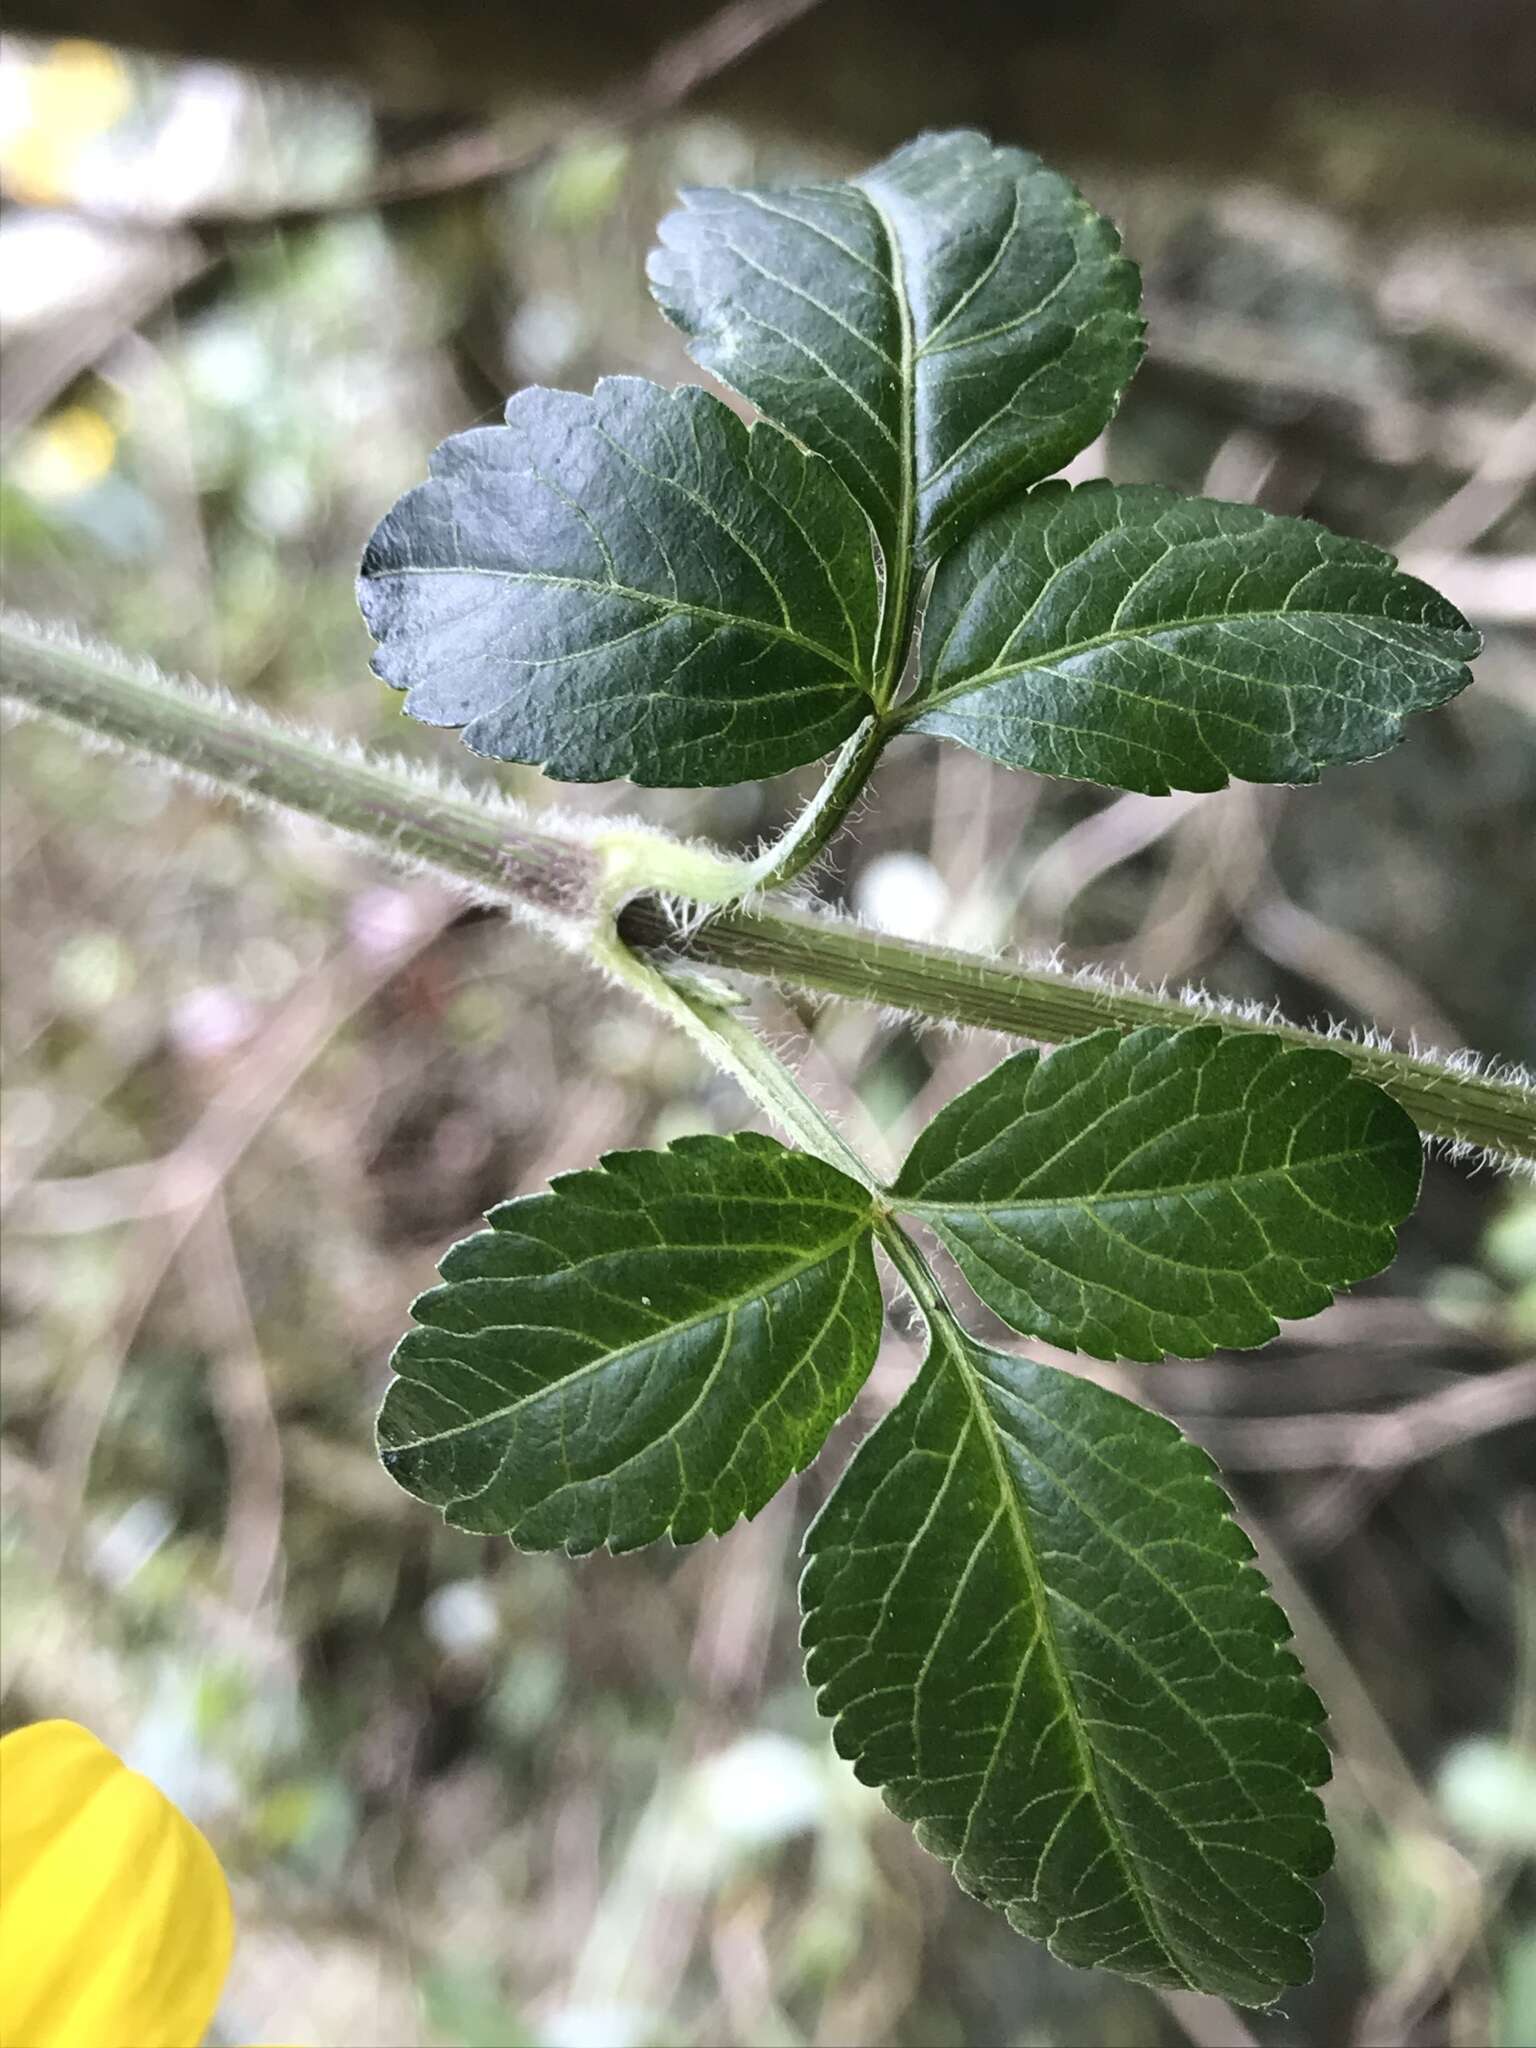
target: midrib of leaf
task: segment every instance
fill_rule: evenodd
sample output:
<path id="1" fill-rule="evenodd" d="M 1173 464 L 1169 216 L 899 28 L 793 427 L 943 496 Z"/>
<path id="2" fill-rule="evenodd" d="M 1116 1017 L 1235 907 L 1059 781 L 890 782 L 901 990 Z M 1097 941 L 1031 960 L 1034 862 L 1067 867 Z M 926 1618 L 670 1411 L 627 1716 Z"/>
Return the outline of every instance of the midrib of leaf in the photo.
<path id="1" fill-rule="evenodd" d="M 1052 1612 L 1035 1548 L 998 1440 L 1000 1436 L 970 1355 L 970 1344 L 922 1253 L 898 1223 L 889 1217 L 876 1219 L 876 1237 L 911 1294 L 927 1324 L 931 1341 L 946 1348 L 959 1374 L 1007 1511 L 1015 1545 L 1039 1618 L 1039 1640 L 1062 1703 L 1084 1787 L 1092 1801 L 1129 1892 L 1161 1946 L 1169 1964 L 1187 1984 L 1191 1982 L 1175 1946 L 1121 1838 L 1118 1820 L 1100 1775 L 1079 1704 L 1056 1639 Z M 1012 1704 L 999 1732 L 999 1741 L 1014 1708 Z"/>
<path id="2" fill-rule="evenodd" d="M 1092 1801 L 1127 1888 L 1159 1942 L 1170 1966 L 1189 1982 L 1176 1947 L 1121 1838 L 1120 1824 L 1101 1777 L 1079 1703 L 1057 1642 L 1049 1594 L 1016 1488 L 1001 1449 L 998 1430 L 971 1360 L 966 1338 L 941 1304 L 939 1313 L 927 1312 L 935 1339 L 944 1343 L 960 1375 L 1003 1500 L 1023 1572 L 1039 1617 L 1039 1638 L 1050 1674 L 1064 1705 L 1066 1720 L 1086 1792 Z M 1008 1724 L 1006 1718 L 999 1731 L 999 1744 Z"/>
<path id="3" fill-rule="evenodd" d="M 563 1393 L 596 1373 L 622 1365 L 650 1347 L 670 1341 L 720 1317 L 730 1318 L 755 1299 L 769 1296 L 813 1268 L 825 1265 L 851 1248 L 870 1227 L 870 1219 L 862 1216 L 853 1228 L 821 1248 L 813 1259 L 797 1258 L 751 1287 L 717 1300 L 691 1317 L 666 1324 L 663 1328 L 616 1350 L 604 1351 L 568 1373 L 485 1414 L 424 1437 L 413 1437 L 405 1448 L 415 1451 L 471 1435 L 503 1422 L 534 1403 Z M 487 1324 L 473 1336 L 500 1328 L 528 1328 L 541 1326 L 518 1323 L 507 1325 Z"/>
<path id="4" fill-rule="evenodd" d="M 1368 632 L 1383 623 L 1368 616 L 1313 608 L 1297 608 L 1204 615 L 1141 627 L 1112 627 L 1101 634 L 1057 648 L 1046 649 L 1029 658 L 1004 662 L 946 687 L 913 697 L 908 703 L 888 715 L 893 728 L 903 726 L 956 697 L 970 694 L 992 683 L 1037 670 L 1049 670 L 1079 656 L 1125 641 L 1174 636 L 1205 627 L 1307 620 L 1342 621 Z M 1290 686 L 1278 678 L 1244 675 L 1241 680 L 1280 690 Z M 1121 687 L 1119 692 L 1141 702 L 1162 703 Z M 1413 630 L 1416 622 L 1393 621 L 1394 625 Z M 1191 659 L 1172 649 L 1181 661 Z M 1351 695 L 1340 688 L 1335 695 Z"/>
<path id="5" fill-rule="evenodd" d="M 900 498 L 893 548 L 894 561 L 887 560 L 882 618 L 876 644 L 874 701 L 878 712 L 885 715 L 901 675 L 909 637 L 908 600 L 916 516 L 915 431 L 916 352 L 902 256 L 892 220 L 875 195 L 860 184 L 858 188 L 879 223 L 889 253 L 890 273 L 900 326 L 899 386 L 901 403 L 899 432 Z"/>
<path id="6" fill-rule="evenodd" d="M 1221 1191 L 1235 1192 L 1277 1180 L 1293 1182 L 1297 1173 L 1305 1168 L 1327 1168 L 1389 1149 L 1383 1143 L 1366 1148 L 1357 1146 L 1340 1153 L 1310 1155 L 1298 1166 L 1290 1161 L 1263 1168 L 1240 1171 L 1216 1179 L 1166 1186 L 1144 1186 L 1111 1191 L 1103 1187 L 1073 1195 L 1033 1197 L 1022 1188 L 988 1200 L 898 1199 L 898 1206 L 906 1212 L 920 1215 L 991 1214 L 1000 1210 L 1036 1212 L 1060 1209 L 1094 1209 L 1107 1205 Z M 945 1171 L 966 1165 L 978 1155 L 968 1153 L 951 1161 Z M 1091 1123 L 1083 1132 L 1074 1132 L 1073 1140 L 1095 1127 Z"/>
<path id="7" fill-rule="evenodd" d="M 866 694 L 870 683 L 848 659 L 788 627 L 710 608 L 691 601 L 665 597 L 614 582 L 539 572 L 488 568 L 456 563 L 448 570 L 428 565 L 413 565 L 390 569 L 390 577 L 459 575 L 476 576 L 507 583 L 552 585 L 587 592 L 595 596 L 617 597 L 650 606 L 664 615 L 683 615 L 750 633 L 783 639 L 821 658 L 848 676 Z M 765 572 L 765 579 L 783 607 L 783 596 Z"/>

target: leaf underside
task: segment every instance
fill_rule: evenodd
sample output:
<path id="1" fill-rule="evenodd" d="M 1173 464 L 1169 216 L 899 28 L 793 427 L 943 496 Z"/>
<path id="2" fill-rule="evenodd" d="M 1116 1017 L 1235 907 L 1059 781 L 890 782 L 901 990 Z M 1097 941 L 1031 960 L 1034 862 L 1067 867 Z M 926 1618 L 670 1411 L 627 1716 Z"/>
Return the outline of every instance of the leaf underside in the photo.
<path id="1" fill-rule="evenodd" d="M 669 1151 L 610 1154 L 598 1169 L 559 1177 L 548 1193 L 510 1202 L 490 1213 L 491 1228 L 455 1246 L 442 1263 L 443 1282 L 413 1305 L 418 1325 L 400 1343 L 378 1427 L 381 1458 L 394 1479 L 461 1529 L 506 1535 L 522 1549 L 626 1550 L 664 1536 L 687 1543 L 754 1513 L 815 1453 L 866 1377 L 879 1343 L 883 1309 L 871 1251 L 869 1194 L 835 1169 L 757 1134 L 681 1139 Z"/>
<path id="2" fill-rule="evenodd" d="M 1104 1967 L 1153 1985 L 1193 1988 L 1259 2006 L 1310 1975 L 1309 1937 L 1322 1918 L 1313 1883 L 1331 1861 L 1331 1842 L 1313 1789 L 1329 1776 L 1318 1705 L 1284 1642 L 1288 1633 L 1205 1457 L 1165 1420 L 1074 1375 L 974 1347 L 955 1336 L 939 1342 L 906 1396 L 863 1444 L 807 1537 L 802 1602 L 807 1671 L 840 1751 L 969 1890 L 1068 1963 Z"/>
<path id="3" fill-rule="evenodd" d="M 1095 1033 L 1049 1054 L 1017 1053 L 942 1109 L 916 1141 L 894 1187 L 896 1202 L 932 1226 L 984 1303 L 1018 1331 L 1102 1358 L 1204 1357 L 1216 1348 L 1258 1346 L 1277 1334 L 1277 1317 L 1307 1317 L 1328 1304 L 1335 1289 L 1379 1271 L 1393 1257 L 1395 1227 L 1412 1209 L 1421 1177 L 1421 1149 L 1412 1119 L 1380 1089 L 1353 1076 L 1343 1055 L 1211 1025 Z"/>
<path id="4" fill-rule="evenodd" d="M 376 641 L 375 672 L 406 694 L 406 710 L 426 723 L 461 727 L 475 752 L 543 766 L 566 781 L 627 777 L 650 786 L 701 786 L 766 776 L 820 757 L 848 737 L 867 713 L 880 590 L 865 517 L 829 467 L 768 424 L 747 428 L 722 402 L 694 386 L 668 392 L 639 378 L 603 379 L 590 397 L 532 387 L 508 401 L 505 426 L 475 429 L 446 440 L 433 455 L 428 482 L 405 494 L 375 530 L 363 557 L 358 599 Z"/>
<path id="5" fill-rule="evenodd" d="M 994 147 L 979 133 L 926 134 L 853 181 L 761 190 L 697 189 L 662 224 L 649 272 L 662 311 L 689 337 L 693 358 L 830 461 L 867 510 L 889 564 L 911 551 L 921 567 L 933 561 L 991 507 L 1060 468 L 1105 426 L 1142 352 L 1138 275 L 1119 253 L 1119 237 L 1067 181 L 1026 150 Z"/>
<path id="6" fill-rule="evenodd" d="M 1480 638 L 1445 598 L 1397 570 L 1390 554 L 1312 523 L 1145 485 L 1048 483 L 986 521 L 938 567 L 924 622 L 918 686 L 906 709 L 912 729 L 960 740 L 1003 764 L 1150 793 L 1220 788 L 1231 776 L 1256 782 L 1313 782 L 1322 767 L 1376 756 L 1398 742 L 1404 717 L 1439 704 L 1464 687 Z"/>

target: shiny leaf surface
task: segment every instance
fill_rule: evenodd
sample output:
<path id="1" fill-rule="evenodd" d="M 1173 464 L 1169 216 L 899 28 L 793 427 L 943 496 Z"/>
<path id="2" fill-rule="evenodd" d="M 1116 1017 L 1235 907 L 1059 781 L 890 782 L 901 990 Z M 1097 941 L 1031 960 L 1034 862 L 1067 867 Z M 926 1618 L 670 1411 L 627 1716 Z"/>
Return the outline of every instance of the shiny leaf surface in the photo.
<path id="1" fill-rule="evenodd" d="M 651 786 L 701 786 L 766 776 L 819 757 L 847 738 L 866 714 L 880 593 L 866 520 L 830 468 L 764 423 L 750 430 L 721 402 L 693 386 L 669 392 L 637 378 L 604 379 L 591 397 L 533 388 L 508 401 L 505 426 L 475 429 L 444 442 L 433 455 L 428 482 L 405 494 L 372 534 L 362 564 L 358 599 L 378 645 L 375 671 L 406 694 L 406 710 L 427 723 L 461 727 L 475 752 L 543 766 L 566 781 L 628 777 Z"/>
<path id="2" fill-rule="evenodd" d="M 853 181 L 759 190 L 697 189 L 663 222 L 650 273 L 658 303 L 689 337 L 695 360 L 832 462 L 868 511 L 897 581 L 914 551 L 919 567 L 935 559 L 991 507 L 1061 467 L 1103 428 L 1140 355 L 1139 281 L 1114 232 L 1068 181 L 1024 149 L 992 147 L 980 133 L 927 134 Z"/>
<path id="3" fill-rule="evenodd" d="M 1216 1348 L 1260 1345 L 1277 1333 L 1276 1317 L 1306 1317 L 1327 1305 L 1335 1289 L 1380 1270 L 1393 1256 L 1395 1227 L 1413 1208 L 1422 1168 L 1417 1132 L 1407 1114 L 1376 1086 L 1353 1078 L 1342 1055 L 1291 1046 L 1272 1035 L 1226 1034 L 1215 1024 L 1179 1030 L 1101 1031 L 1042 1057 L 1032 1050 L 1015 1054 L 941 1110 L 917 1140 L 895 1184 L 896 1201 L 931 1224 L 983 1301 L 1018 1331 L 1104 1358 L 1203 1357 Z"/>
<path id="4" fill-rule="evenodd" d="M 378 1429 L 382 1460 L 395 1479 L 461 1529 L 506 1534 L 522 1549 L 625 1550 L 669 1534 L 678 1544 L 721 1531 L 760 1508 L 815 1453 L 866 1377 L 879 1341 L 882 1306 L 871 1253 L 869 1194 L 831 1167 L 759 1135 L 681 1139 L 666 1153 L 612 1153 L 598 1169 L 559 1177 L 548 1193 L 510 1202 L 490 1213 L 490 1229 L 458 1244 L 441 1263 L 443 1282 L 413 1305 L 418 1326 L 400 1342 Z"/>
<path id="5" fill-rule="evenodd" d="M 1162 487 L 1093 483 L 1073 488 L 1053 482 L 991 518 L 939 566 L 924 623 L 919 685 L 905 713 L 915 730 L 955 738 L 1007 765 L 1149 793 L 1220 788 L 1231 776 L 1257 782 L 1312 782 L 1323 767 L 1377 756 L 1397 742 L 1405 717 L 1441 703 L 1464 687 L 1480 638 L 1445 598 L 1397 570 L 1389 554 L 1304 520 L 1274 516 L 1252 507 L 1185 498 Z"/>
<path id="6" fill-rule="evenodd" d="M 975 1346 L 941 1331 L 920 1377 L 859 1450 L 807 1537 L 801 1608 L 808 1674 L 841 1752 L 969 1890 L 1068 1963 L 1106 1967 L 1155 1986 L 1187 1987 L 1261 2006 L 1310 1973 L 1308 1938 L 1322 1917 L 1314 1885 L 1332 1851 L 1314 1788 L 1329 1775 L 1317 1704 L 1284 1642 L 1287 1632 L 1204 1456 L 1165 1420 L 1078 1377 Z"/>

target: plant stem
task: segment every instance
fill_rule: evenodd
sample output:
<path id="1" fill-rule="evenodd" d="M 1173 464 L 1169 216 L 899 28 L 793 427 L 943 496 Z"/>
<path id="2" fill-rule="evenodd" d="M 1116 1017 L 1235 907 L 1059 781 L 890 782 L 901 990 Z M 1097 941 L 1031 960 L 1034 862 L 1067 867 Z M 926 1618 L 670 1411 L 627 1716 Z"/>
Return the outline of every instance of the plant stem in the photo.
<path id="1" fill-rule="evenodd" d="M 876 1237 L 928 1327 L 930 1340 L 952 1346 L 964 1371 L 970 1372 L 964 1335 L 923 1252 L 889 1208 L 886 1192 L 835 1126 L 802 1087 L 796 1075 L 740 1014 L 728 991 L 722 1002 L 695 976 L 668 974 L 627 948 L 615 933 L 600 946 L 602 961 L 615 976 L 680 1026 L 718 1069 L 726 1073 L 793 1140 L 869 1189 L 875 1203 L 872 1224 Z"/>
<path id="2" fill-rule="evenodd" d="M 596 901 L 601 865 L 597 851 L 577 840 L 532 830 L 510 813 L 448 792 L 402 763 L 372 760 L 318 732 L 288 726 L 220 694 L 169 680 L 113 651 L 79 645 L 5 612 L 0 615 L 0 690 L 8 697 L 104 741 L 180 771 L 241 799 L 265 803 L 315 819 L 403 862 L 422 865 L 529 912 L 579 920 Z"/>
<path id="3" fill-rule="evenodd" d="M 630 985 L 661 981 L 663 990 L 642 986 L 641 991 L 683 1027 L 718 1068 L 725 1072 L 795 1141 L 868 1188 L 875 1198 L 874 1233 L 925 1321 L 933 1342 L 952 1342 L 964 1358 L 966 1339 L 922 1250 L 888 1207 L 889 1197 L 834 1124 L 805 1092 L 795 1074 L 732 1006 L 714 1001 L 706 990 L 665 976 L 637 955 L 629 955 L 633 972 L 609 962 Z M 613 940 L 614 949 L 623 951 L 622 940 Z"/>
<path id="4" fill-rule="evenodd" d="M 887 1214 L 876 1219 L 875 1233 L 880 1244 L 928 1326 L 930 1338 L 937 1342 L 952 1329 L 958 1332 L 959 1327 L 938 1280 L 921 1250 L 905 1229 L 894 1217 Z"/>
<path id="5" fill-rule="evenodd" d="M 862 792 L 889 734 L 881 718 L 871 715 L 845 744 L 824 783 L 793 824 L 750 865 L 750 891 L 763 894 L 785 885 L 799 876 L 816 860 L 839 829 Z"/>
<path id="6" fill-rule="evenodd" d="M 577 938 L 586 950 L 617 902 L 612 853 L 572 830 L 531 824 L 499 797 L 454 793 L 408 764 L 370 760 L 316 733 L 287 727 L 218 695 L 166 680 L 110 651 L 83 647 L 9 614 L 0 615 L 0 686 L 23 706 L 235 796 L 320 820 L 391 858 L 430 868 L 454 883 Z M 715 912 L 683 939 L 660 903 L 643 895 L 623 908 L 618 925 L 629 949 L 682 956 L 686 961 L 1017 1036 L 1057 1043 L 1101 1028 L 1188 1024 L 1201 1006 L 1131 988 L 1080 984 L 1064 973 L 1022 969 L 948 949 L 882 936 L 836 918 L 735 906 Z M 1481 1147 L 1515 1169 L 1536 1174 L 1536 1090 L 1520 1079 L 1458 1070 L 1450 1063 L 1339 1039 L 1266 1017 L 1220 1016 L 1230 1030 L 1269 1030 L 1296 1044 L 1328 1046 L 1393 1095 L 1430 1136 Z M 649 876 L 645 833 L 621 834 L 626 887 L 685 888 L 688 876 L 743 875 L 748 869 L 658 836 Z"/>
<path id="7" fill-rule="evenodd" d="M 1065 971 L 1029 969 L 938 946 L 883 935 L 830 916 L 734 907 L 706 919 L 680 948 L 681 957 L 791 986 L 1047 1043 L 1058 1043 L 1109 1026 L 1126 1031 L 1148 1025 L 1179 1026 L 1210 1017 L 1232 1031 L 1271 1033 L 1297 1045 L 1324 1047 L 1345 1056 L 1356 1073 L 1386 1089 L 1427 1135 L 1484 1149 L 1503 1163 L 1528 1173 L 1536 1171 L 1536 1092 L 1527 1082 L 1474 1059 L 1463 1065 L 1331 1035 L 1274 1017 L 1230 1012 L 1214 1001 L 1158 995 L 1129 986 L 1076 981 Z M 653 905 L 641 899 L 627 906 L 620 925 L 632 945 L 662 949 L 672 942 Z"/>
<path id="8" fill-rule="evenodd" d="M 794 1140 L 878 1195 L 878 1188 L 870 1170 L 801 1087 L 793 1073 L 742 1018 L 733 990 L 712 991 L 695 973 L 667 973 L 641 955 L 631 952 L 615 934 L 598 943 L 597 956 L 609 972 L 685 1031 L 713 1064 L 723 1071 Z"/>
<path id="9" fill-rule="evenodd" d="M 718 1057 L 754 1100 L 800 1143 L 878 1194 L 878 1183 L 867 1164 L 856 1154 L 838 1129 L 799 1084 L 798 1079 L 740 1014 L 721 1008 L 695 1009 L 724 1057 Z"/>

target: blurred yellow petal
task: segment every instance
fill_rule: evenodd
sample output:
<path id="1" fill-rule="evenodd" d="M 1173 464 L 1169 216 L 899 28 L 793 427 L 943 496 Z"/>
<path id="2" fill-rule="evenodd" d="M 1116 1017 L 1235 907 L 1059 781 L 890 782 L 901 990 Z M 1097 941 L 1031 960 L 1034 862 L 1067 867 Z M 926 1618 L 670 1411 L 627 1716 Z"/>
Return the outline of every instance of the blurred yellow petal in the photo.
<path id="1" fill-rule="evenodd" d="M 83 1727 L 62 1720 L 34 1724 L 0 1740 L 0 2042 L 7 2048 L 98 2048 L 131 2043 L 134 2048 L 197 2048 L 212 2017 L 227 1973 L 233 1942 L 233 1919 L 227 1883 L 207 1839 L 146 1779 L 131 1771 Z"/>
<path id="2" fill-rule="evenodd" d="M 112 470 L 119 436 L 110 421 L 92 406 L 78 404 L 65 407 L 29 436 L 18 452 L 13 473 L 22 487 L 38 498 L 63 498 L 88 490 Z"/>
<path id="3" fill-rule="evenodd" d="M 132 80 L 122 59 L 109 47 L 85 40 L 56 41 L 32 71 L 30 81 L 35 118 L 82 135 L 97 133 L 117 123 L 133 102 Z"/>
<path id="4" fill-rule="evenodd" d="M 86 41 L 68 40 L 55 43 L 47 54 L 25 66 L 22 78 L 27 117 L 0 135 L 0 167 L 21 199 L 45 205 L 66 197 L 72 172 L 85 143 L 116 124 L 133 103 L 133 81 L 121 58 L 106 46 Z"/>
<path id="5" fill-rule="evenodd" d="M 67 196 L 70 165 L 76 152 L 73 144 L 35 126 L 24 129 L 0 141 L 0 168 L 12 193 L 24 204 L 44 206 L 62 202 Z"/>

